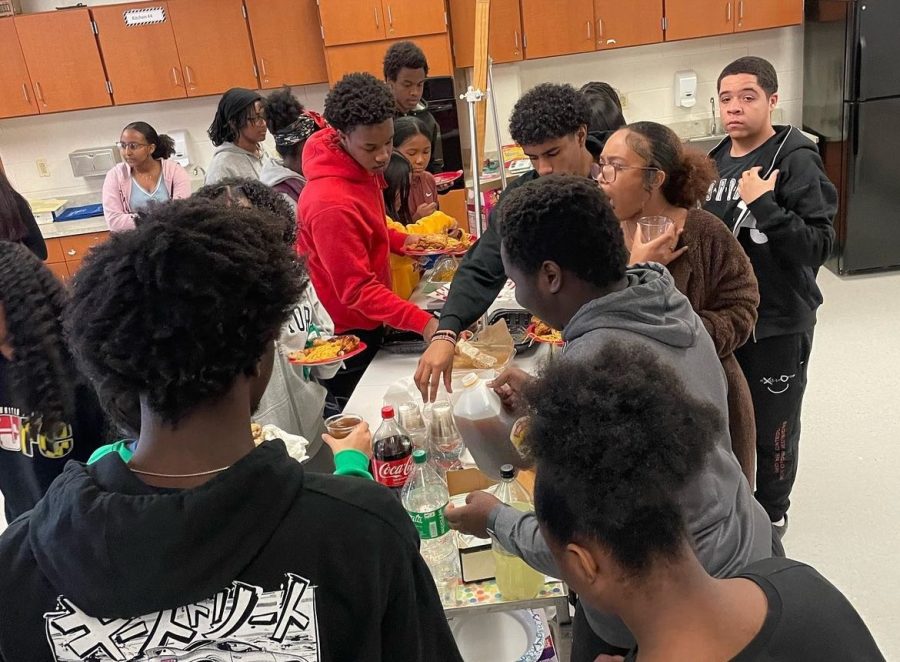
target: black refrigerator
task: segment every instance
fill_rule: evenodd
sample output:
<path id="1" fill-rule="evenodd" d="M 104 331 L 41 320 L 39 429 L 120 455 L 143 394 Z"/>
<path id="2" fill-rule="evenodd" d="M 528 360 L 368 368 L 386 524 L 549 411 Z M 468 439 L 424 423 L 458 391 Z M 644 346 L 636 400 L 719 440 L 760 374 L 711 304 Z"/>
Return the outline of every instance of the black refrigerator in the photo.
<path id="1" fill-rule="evenodd" d="M 803 128 L 819 137 L 819 147 L 828 175 L 839 189 L 840 209 L 835 222 L 837 238 L 834 256 L 827 266 L 837 274 L 853 274 L 900 267 L 900 0 L 805 0 Z"/>

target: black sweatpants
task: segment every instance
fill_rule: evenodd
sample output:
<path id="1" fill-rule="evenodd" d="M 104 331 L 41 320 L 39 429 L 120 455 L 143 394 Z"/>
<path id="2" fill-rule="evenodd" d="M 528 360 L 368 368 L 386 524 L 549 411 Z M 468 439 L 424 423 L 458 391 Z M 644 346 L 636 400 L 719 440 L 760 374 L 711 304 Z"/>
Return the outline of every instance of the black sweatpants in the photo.
<path id="1" fill-rule="evenodd" d="M 797 473 L 798 451 L 801 428 L 801 410 L 803 397 L 807 383 L 807 372 L 813 337 L 813 329 L 805 332 L 750 341 L 734 353 L 745 375 L 751 391 L 755 413 L 757 433 L 756 497 L 774 523 L 786 514 L 790 504 L 790 495 Z"/>

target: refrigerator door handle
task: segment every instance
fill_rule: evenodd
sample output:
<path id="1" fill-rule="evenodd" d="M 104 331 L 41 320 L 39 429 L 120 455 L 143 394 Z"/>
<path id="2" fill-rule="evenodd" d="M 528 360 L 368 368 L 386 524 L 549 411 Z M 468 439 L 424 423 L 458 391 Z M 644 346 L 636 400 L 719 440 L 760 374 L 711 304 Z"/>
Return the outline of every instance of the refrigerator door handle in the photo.
<path id="1" fill-rule="evenodd" d="M 852 166 L 853 175 L 850 184 L 850 194 L 855 193 L 859 185 L 860 173 L 860 165 L 858 161 L 858 157 L 860 148 L 860 132 L 859 109 L 858 104 L 854 103 L 849 105 L 850 140 L 851 144 Z"/>

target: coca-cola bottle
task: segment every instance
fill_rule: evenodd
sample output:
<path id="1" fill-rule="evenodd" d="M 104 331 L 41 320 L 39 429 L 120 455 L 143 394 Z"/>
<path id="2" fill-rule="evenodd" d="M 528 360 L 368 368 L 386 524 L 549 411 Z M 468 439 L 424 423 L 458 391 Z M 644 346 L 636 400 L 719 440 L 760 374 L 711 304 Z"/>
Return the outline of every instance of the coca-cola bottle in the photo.
<path id="1" fill-rule="evenodd" d="M 394 490 L 398 497 L 412 469 L 412 445 L 409 435 L 398 423 L 395 419 L 395 412 L 393 406 L 384 406 L 382 410 L 382 422 L 374 435 L 373 442 L 372 473 L 376 481 Z"/>

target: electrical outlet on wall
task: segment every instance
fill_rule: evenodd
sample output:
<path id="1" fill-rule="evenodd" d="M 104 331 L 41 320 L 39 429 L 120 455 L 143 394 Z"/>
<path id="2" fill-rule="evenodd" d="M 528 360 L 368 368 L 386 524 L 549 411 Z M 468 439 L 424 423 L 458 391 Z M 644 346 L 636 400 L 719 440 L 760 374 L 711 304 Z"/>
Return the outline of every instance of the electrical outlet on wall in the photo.
<path id="1" fill-rule="evenodd" d="M 36 162 L 38 173 L 40 177 L 50 177 L 51 175 L 49 168 L 48 163 L 46 159 L 38 159 Z"/>

